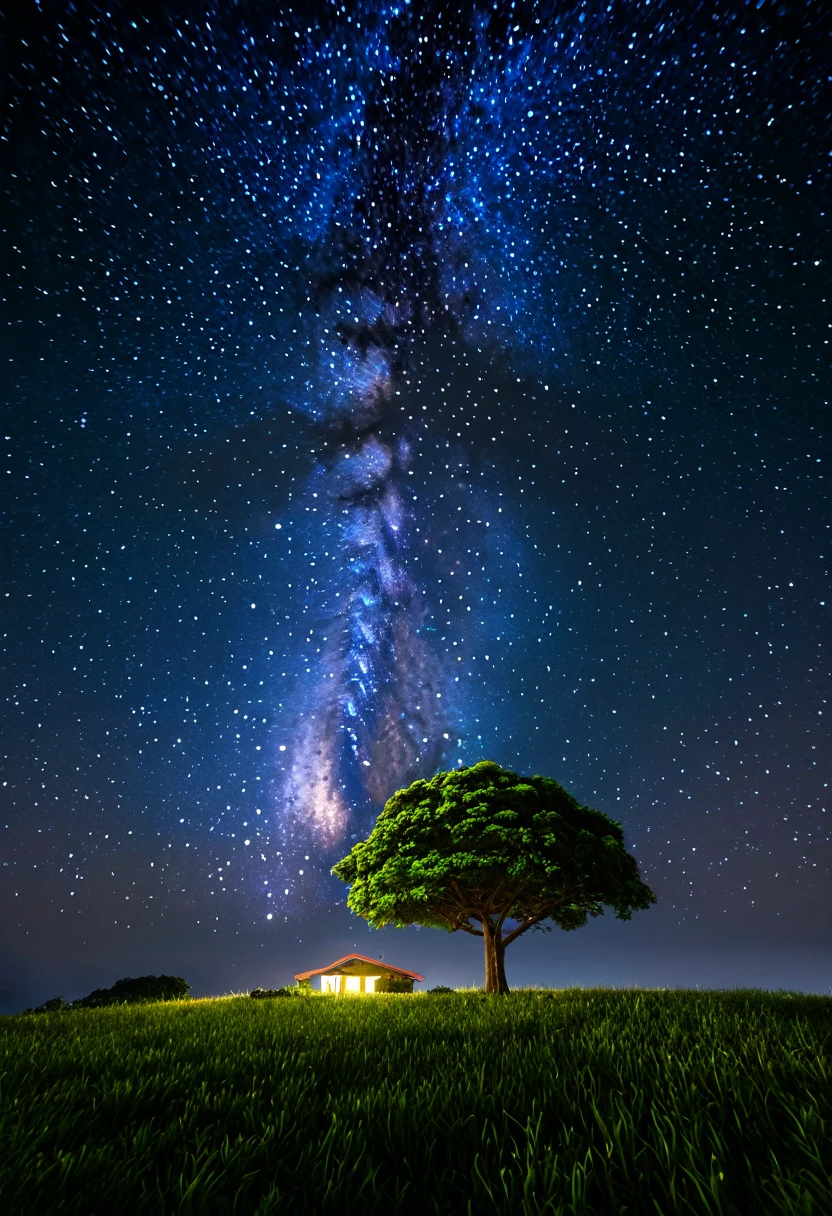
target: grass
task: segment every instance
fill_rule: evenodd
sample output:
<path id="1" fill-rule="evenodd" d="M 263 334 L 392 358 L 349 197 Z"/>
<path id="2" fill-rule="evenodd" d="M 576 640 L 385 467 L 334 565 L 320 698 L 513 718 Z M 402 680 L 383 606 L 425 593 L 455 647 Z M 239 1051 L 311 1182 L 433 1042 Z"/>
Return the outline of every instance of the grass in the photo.
<path id="1" fill-rule="evenodd" d="M 472 991 L 448 996 L 328 997 L 254 1001 L 244 997 L 14 1017 L 0 1020 L 0 1189 L 5 1213 L 307 1213 L 510 1213 L 524 1216 L 640 1213 L 752 1216 L 762 1212 L 823 1216 L 832 1210 L 832 999 L 790 993 L 572 989 L 488 998 Z"/>

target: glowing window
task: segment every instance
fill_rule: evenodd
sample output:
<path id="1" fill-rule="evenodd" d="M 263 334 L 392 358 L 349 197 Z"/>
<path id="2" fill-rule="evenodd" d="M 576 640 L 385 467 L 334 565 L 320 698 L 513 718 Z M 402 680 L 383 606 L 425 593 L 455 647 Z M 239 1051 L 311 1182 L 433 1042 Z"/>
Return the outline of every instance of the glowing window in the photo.
<path id="1" fill-rule="evenodd" d="M 365 993 L 371 993 L 375 992 L 376 984 L 382 978 L 379 976 L 367 976 L 365 979 Z"/>
<path id="2" fill-rule="evenodd" d="M 321 988 L 322 992 L 336 993 L 340 991 L 340 976 L 334 975 L 323 975 L 321 978 Z"/>
<path id="3" fill-rule="evenodd" d="M 345 976 L 345 992 L 357 993 L 361 991 L 361 977 L 357 976 Z"/>

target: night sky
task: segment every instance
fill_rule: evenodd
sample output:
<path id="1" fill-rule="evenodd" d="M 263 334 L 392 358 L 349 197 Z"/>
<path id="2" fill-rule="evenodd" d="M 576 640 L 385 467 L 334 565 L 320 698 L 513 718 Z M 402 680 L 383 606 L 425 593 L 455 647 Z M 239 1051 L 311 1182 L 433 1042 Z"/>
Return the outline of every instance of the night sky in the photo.
<path id="1" fill-rule="evenodd" d="M 508 953 L 509 983 L 752 984 L 830 990 L 828 445 L 832 13 L 827 3 L 345 3 L 98 4 L 20 0 L 7 23 L 2 68 L 8 104 L 3 139 L 3 620 L 0 1010 L 109 985 L 124 974 L 180 973 L 202 994 L 275 985 L 355 949 L 425 973 L 428 983 L 482 983 L 477 946 L 434 931 L 372 931 L 345 910 L 346 889 L 328 873 L 398 786 L 487 756 L 512 769 L 554 776 L 579 798 L 616 817 L 660 903 L 623 926 L 608 917 L 575 934 L 530 935 Z"/>

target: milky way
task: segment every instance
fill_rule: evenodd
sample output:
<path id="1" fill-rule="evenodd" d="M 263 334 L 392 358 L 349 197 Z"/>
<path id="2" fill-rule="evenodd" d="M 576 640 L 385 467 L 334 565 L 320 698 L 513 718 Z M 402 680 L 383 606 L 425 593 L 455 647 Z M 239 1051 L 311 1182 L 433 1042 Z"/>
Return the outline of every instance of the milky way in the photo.
<path id="1" fill-rule="evenodd" d="M 14 15 L 4 225 L 10 244 L 7 552 L 9 572 L 7 798 L 13 890 L 77 916 L 89 889 L 114 924 L 217 915 L 278 919 L 328 898 L 327 869 L 398 786 L 439 768 L 489 758 L 556 777 L 624 822 L 678 918 L 749 908 L 778 877 L 786 910 L 808 898 L 828 866 L 825 788 L 818 765 L 825 698 L 824 408 L 828 395 L 829 16 L 823 5 L 763 3 L 204 5 L 183 12 L 30 5 Z"/>

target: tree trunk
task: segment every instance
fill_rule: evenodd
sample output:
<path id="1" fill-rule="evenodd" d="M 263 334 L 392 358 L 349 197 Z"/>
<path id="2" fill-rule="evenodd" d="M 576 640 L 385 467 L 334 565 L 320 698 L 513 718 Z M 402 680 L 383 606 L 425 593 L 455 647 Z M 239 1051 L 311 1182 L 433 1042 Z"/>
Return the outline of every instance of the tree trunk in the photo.
<path id="1" fill-rule="evenodd" d="M 482 919 L 483 929 L 485 960 L 485 993 L 505 995 L 509 990 L 505 974 L 504 959 L 505 948 L 499 929 L 496 933 L 489 918 Z"/>
<path id="2" fill-rule="evenodd" d="M 498 988 L 497 989 L 500 994 L 507 994 L 509 991 L 505 970 L 505 946 L 503 942 L 501 932 L 498 932 L 495 938 L 495 953 L 496 975 Z"/>
<path id="3" fill-rule="evenodd" d="M 497 991 L 496 980 L 496 952 L 494 944 L 494 936 L 489 923 L 484 920 L 483 925 L 485 960 L 485 993 L 493 993 Z"/>

